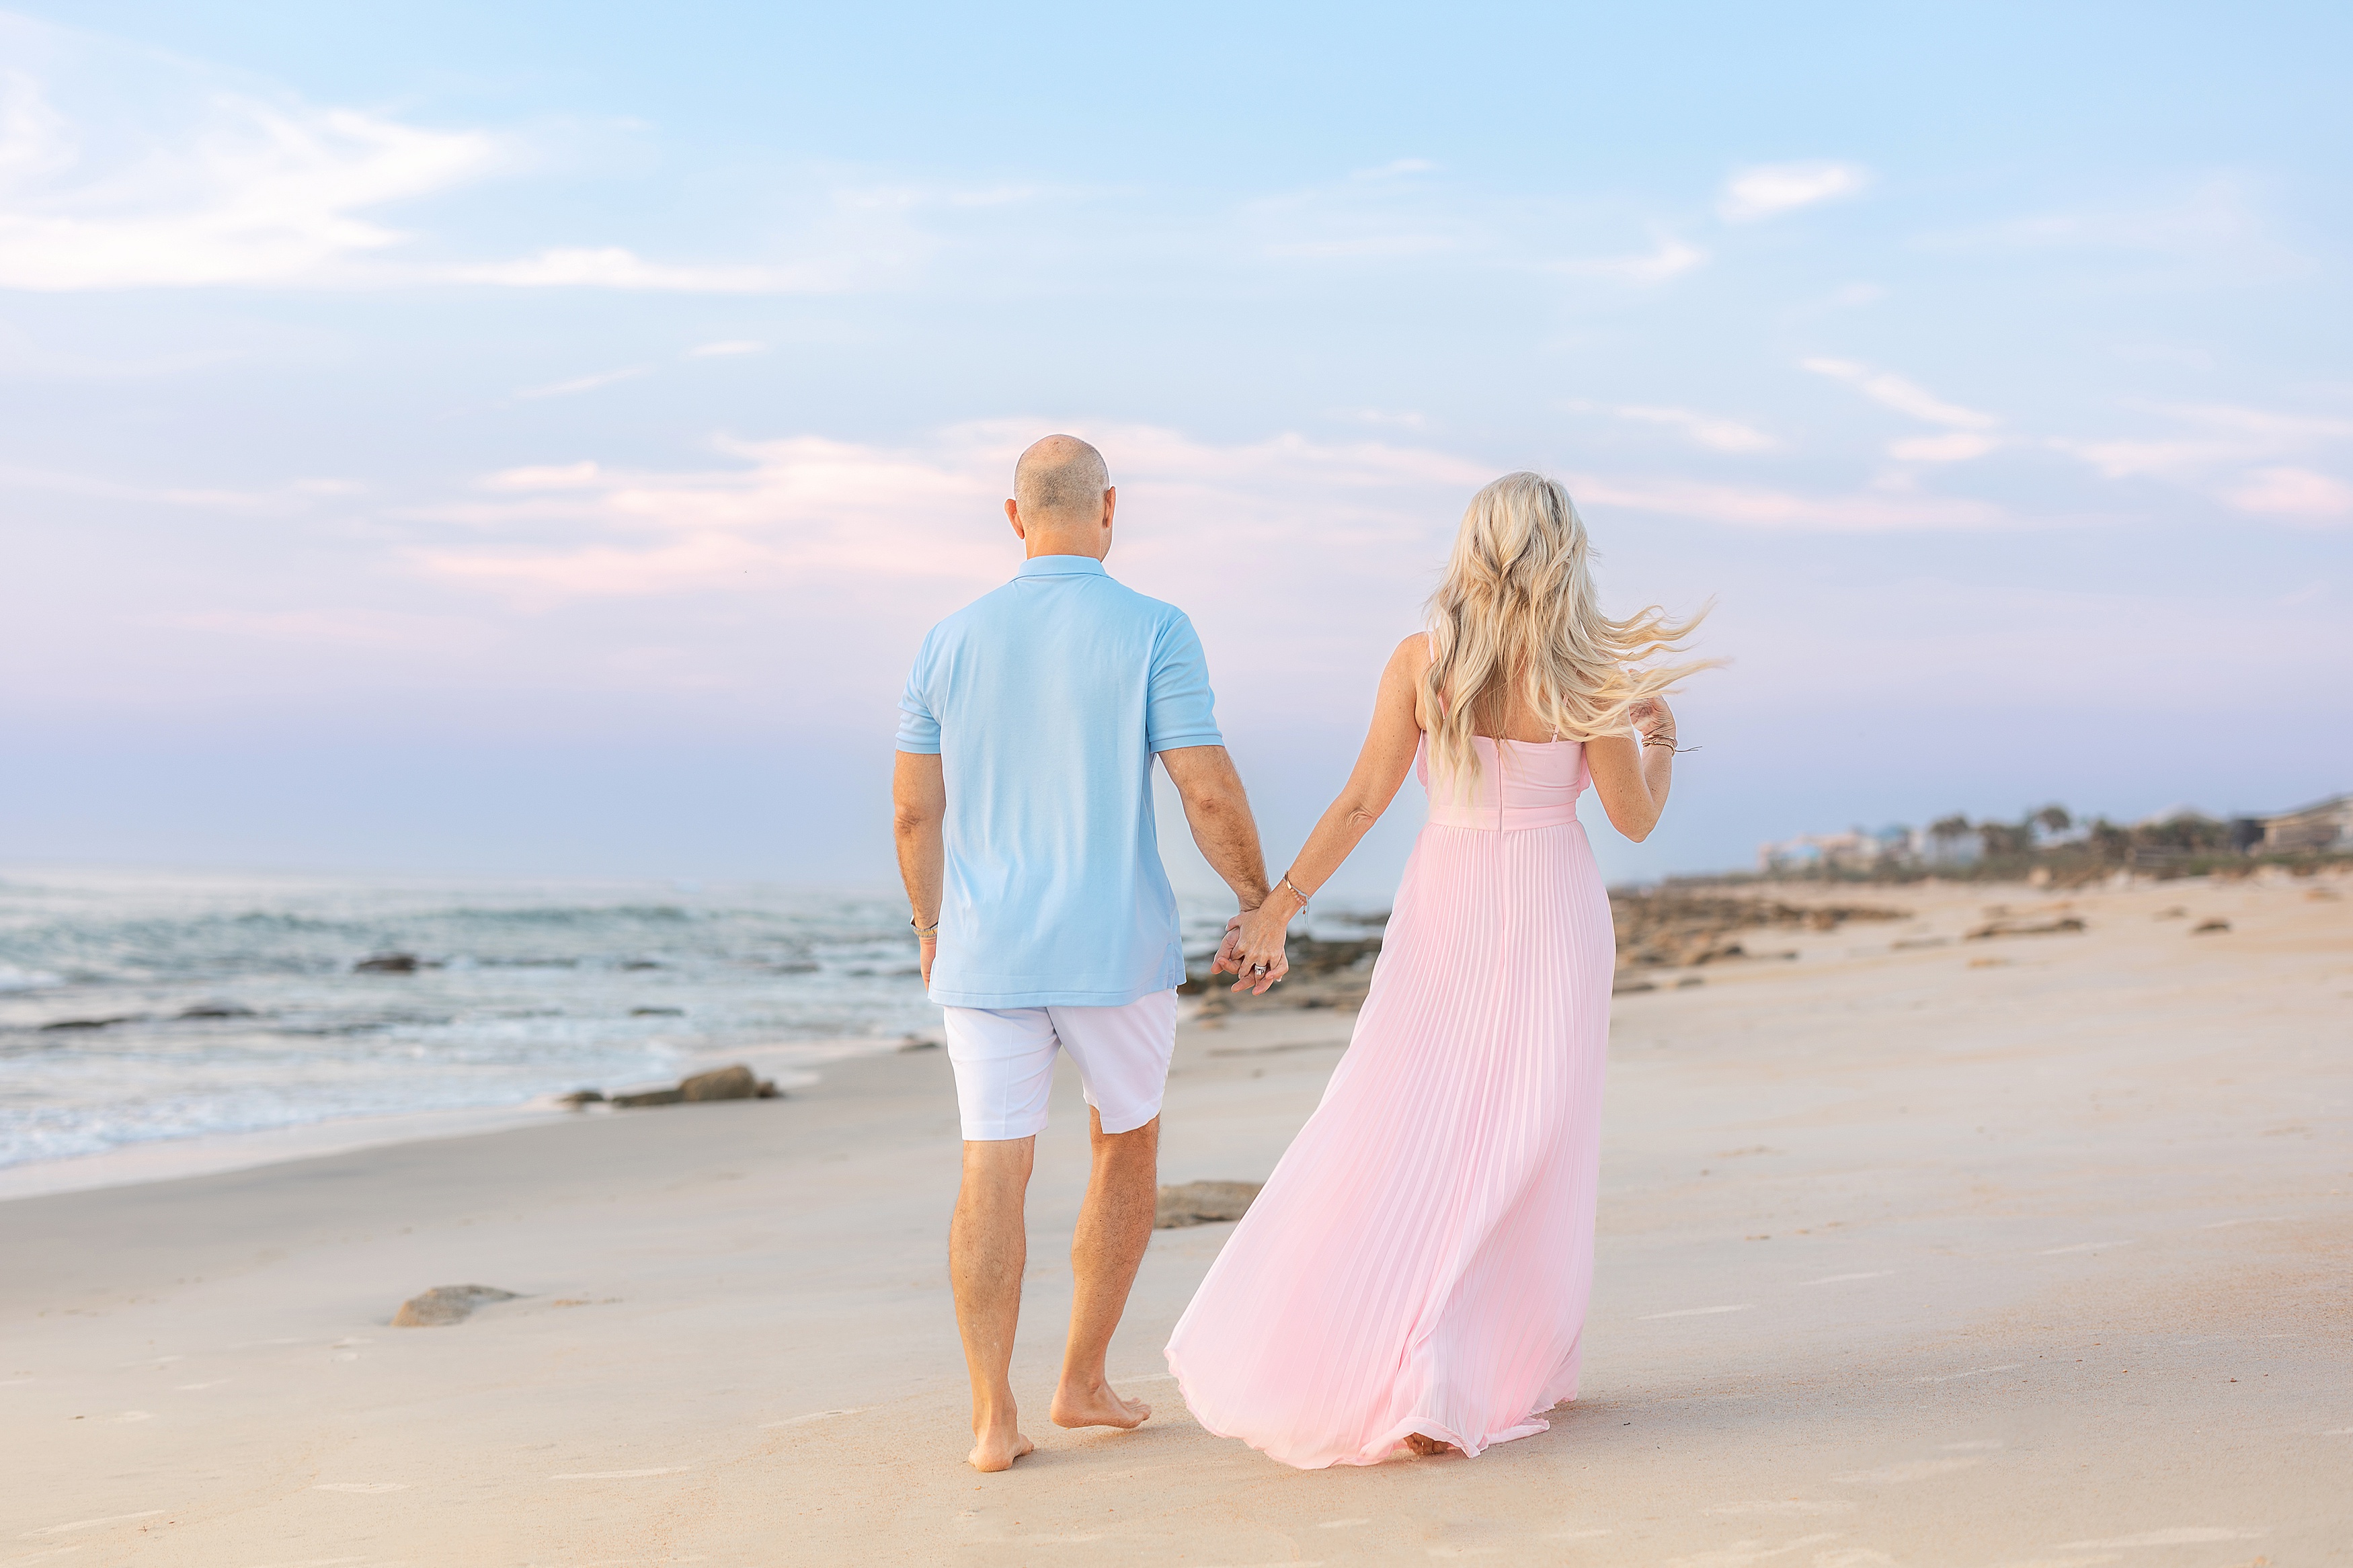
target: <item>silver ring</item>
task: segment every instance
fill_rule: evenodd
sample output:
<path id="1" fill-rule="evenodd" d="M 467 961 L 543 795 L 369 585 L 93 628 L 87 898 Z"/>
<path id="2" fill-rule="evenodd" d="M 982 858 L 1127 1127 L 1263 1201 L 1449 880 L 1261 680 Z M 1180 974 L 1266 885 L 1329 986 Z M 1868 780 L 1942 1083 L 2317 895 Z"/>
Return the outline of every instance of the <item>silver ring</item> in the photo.
<path id="1" fill-rule="evenodd" d="M 1264 964 L 1253 965 L 1253 973 L 1262 974 L 1268 972 L 1268 966 Z"/>

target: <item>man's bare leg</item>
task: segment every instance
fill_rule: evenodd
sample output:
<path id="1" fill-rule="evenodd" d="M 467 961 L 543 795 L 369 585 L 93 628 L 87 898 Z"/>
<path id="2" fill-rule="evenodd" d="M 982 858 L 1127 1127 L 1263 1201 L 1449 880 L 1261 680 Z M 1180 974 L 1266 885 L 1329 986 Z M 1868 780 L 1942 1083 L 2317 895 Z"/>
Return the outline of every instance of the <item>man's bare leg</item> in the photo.
<path id="1" fill-rule="evenodd" d="M 1067 1428 L 1106 1425 L 1128 1429 L 1140 1425 L 1151 1415 L 1148 1404 L 1120 1398 L 1108 1384 L 1104 1361 L 1152 1232 L 1156 1197 L 1158 1118 L 1127 1133 L 1105 1134 L 1099 1113 L 1090 1108 L 1092 1158 L 1089 1184 L 1074 1234 L 1071 1255 L 1075 1287 L 1071 1327 L 1062 1374 L 1049 1412 L 1053 1422 Z"/>
<path id="2" fill-rule="evenodd" d="M 971 1383 L 976 1444 L 968 1459 L 983 1472 L 1003 1471 L 1034 1447 L 1019 1431 L 1016 1403 L 1009 1381 L 1009 1365 L 1019 1311 L 1026 1258 L 1025 1197 L 1034 1159 L 1034 1137 L 1016 1140 L 965 1142 L 961 1184 L 951 1228 L 950 1258 L 955 1301 Z"/>

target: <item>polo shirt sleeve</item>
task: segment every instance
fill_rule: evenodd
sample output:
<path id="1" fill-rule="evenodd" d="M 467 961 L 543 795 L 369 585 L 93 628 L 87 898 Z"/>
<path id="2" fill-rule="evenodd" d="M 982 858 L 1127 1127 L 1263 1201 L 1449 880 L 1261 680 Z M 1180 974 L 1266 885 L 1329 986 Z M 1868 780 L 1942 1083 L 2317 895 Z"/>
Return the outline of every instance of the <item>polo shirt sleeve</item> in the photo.
<path id="1" fill-rule="evenodd" d="M 1214 700 L 1203 649 L 1189 619 L 1178 612 L 1171 619 L 1156 640 L 1149 679 L 1146 713 L 1148 749 L 1155 753 L 1185 747 L 1223 744 L 1214 716 Z"/>
<path id="2" fill-rule="evenodd" d="M 932 706 L 928 691 L 933 649 L 932 639 L 927 637 L 913 667 L 902 699 L 895 749 L 899 752 L 919 754 L 938 754 L 942 752 L 941 727 Z"/>

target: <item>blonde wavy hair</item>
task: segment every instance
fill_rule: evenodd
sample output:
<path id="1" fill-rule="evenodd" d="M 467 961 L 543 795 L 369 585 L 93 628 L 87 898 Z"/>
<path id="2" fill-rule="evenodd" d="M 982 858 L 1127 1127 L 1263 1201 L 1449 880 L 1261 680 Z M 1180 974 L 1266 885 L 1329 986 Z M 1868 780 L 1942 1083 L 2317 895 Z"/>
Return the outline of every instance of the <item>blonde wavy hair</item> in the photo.
<path id="1" fill-rule="evenodd" d="M 1591 552 L 1586 528 L 1564 486 L 1525 470 L 1497 479 L 1475 494 L 1467 509 L 1443 578 L 1429 603 L 1430 661 L 1421 681 L 1431 749 L 1463 788 L 1475 784 L 1480 767 L 1473 735 L 1500 732 L 1517 699 L 1558 740 L 1581 742 L 1629 731 L 1632 708 L 1717 659 L 1637 667 L 1656 655 L 1675 653 L 1708 611 L 1677 623 L 1653 605 L 1621 621 L 1602 615 L 1588 563 Z"/>

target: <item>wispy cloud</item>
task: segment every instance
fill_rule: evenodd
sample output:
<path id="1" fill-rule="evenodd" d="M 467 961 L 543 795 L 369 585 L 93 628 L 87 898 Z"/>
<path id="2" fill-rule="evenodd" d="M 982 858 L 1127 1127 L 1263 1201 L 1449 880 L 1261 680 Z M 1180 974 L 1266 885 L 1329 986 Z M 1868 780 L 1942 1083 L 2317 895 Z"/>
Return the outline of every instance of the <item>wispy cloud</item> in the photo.
<path id="1" fill-rule="evenodd" d="M 452 280 L 518 288 L 583 288 L 677 292 L 736 294 L 822 292 L 842 286 L 839 270 L 829 267 L 786 268 L 734 264 L 678 264 L 649 261 L 621 247 L 549 248 L 529 257 L 507 262 L 462 266 L 447 269 Z"/>
<path id="2" fill-rule="evenodd" d="M 541 600 L 808 587 L 830 573 L 867 580 L 950 576 L 981 583 L 1003 573 L 997 511 L 1018 451 L 1043 427 L 1078 428 L 1104 447 L 1124 487 L 1123 519 L 1140 512 L 1131 553 L 1160 552 L 1177 571 L 1203 574 L 1203 592 L 1214 591 L 1232 551 L 1299 552 L 1378 537 L 1419 537 L 1433 518 L 1449 526 L 1470 491 L 1494 475 L 1486 466 L 1442 453 L 1377 443 L 1324 444 L 1288 435 L 1240 445 L 1213 445 L 1160 427 L 1039 420 L 993 420 L 949 426 L 917 447 L 890 447 L 805 436 L 712 444 L 725 464 L 691 471 L 623 470 L 589 463 L 501 471 L 483 479 L 480 499 L 448 502 L 412 515 L 459 523 L 490 537 L 480 544 L 427 546 L 414 557 L 426 573 Z M 556 546 L 524 542 L 553 525 L 573 538 Z"/>
<path id="3" fill-rule="evenodd" d="M 1705 251 L 1670 236 L 1656 236 L 1654 248 L 1647 253 L 1615 257 L 1574 259 L 1557 264 L 1553 270 L 1573 275 L 1608 277 L 1640 285 L 1659 284 L 1702 266 L 1708 259 Z"/>
<path id="4" fill-rule="evenodd" d="M 2223 491 L 2222 500 L 2238 510 L 2307 522 L 2335 522 L 2353 518 L 2353 486 L 2337 478 L 2301 468 L 2275 467 L 2251 470 L 2240 483 Z"/>
<path id="5" fill-rule="evenodd" d="M 1947 435 L 1898 438 L 1886 443 L 1888 455 L 1901 462 L 1924 463 L 1948 463 L 1970 460 L 1989 454 L 2004 444 L 1997 437 L 1957 430 Z"/>
<path id="6" fill-rule="evenodd" d="M 2101 438 L 2052 437 L 2046 445 L 2081 460 L 2109 479 L 2156 479 L 2193 487 L 2242 512 L 2290 521 L 2327 523 L 2353 514 L 2353 492 L 2342 480 L 2291 459 L 2306 458 L 2353 440 L 2353 420 L 2229 405 L 2190 405 L 2158 410 L 2175 423 L 2177 434 Z"/>
<path id="7" fill-rule="evenodd" d="M 142 484 L 69 472 L 0 465 L 0 490 L 19 489 L 178 508 L 259 515 L 284 515 L 301 511 L 327 500 L 360 494 L 365 488 L 355 481 L 334 479 L 300 479 L 257 489 L 238 489 L 200 485 Z"/>
<path id="8" fill-rule="evenodd" d="M 1730 453 L 1752 453 L 1777 449 L 1781 444 L 1773 437 L 1740 421 L 1673 407 L 1627 405 L 1613 410 L 1621 418 L 1672 427 L 1696 445 L 1713 450 Z"/>
<path id="9" fill-rule="evenodd" d="M 1803 369 L 1852 384 L 1874 401 L 1918 420 L 1965 430 L 1989 431 L 2000 423 L 1999 416 L 1947 402 L 1904 377 L 1844 360 L 1817 357 L 1800 362 Z"/>
<path id="10" fill-rule="evenodd" d="M 1148 563 L 1159 581 L 1232 608 L 1288 583 L 1332 581 L 1335 570 L 1396 584 L 1420 582 L 1472 492 L 1501 471 L 1493 463 L 1432 447 L 1380 441 L 1324 442 L 1292 434 L 1238 443 L 1214 443 L 1161 426 L 1041 419 L 966 422 L 896 447 L 802 434 L 763 440 L 713 439 L 714 463 L 684 470 L 616 468 L 591 461 L 506 469 L 483 477 L 471 495 L 402 514 L 416 523 L 456 525 L 464 531 L 414 549 L 411 563 L 427 575 L 529 602 L 752 592 L 851 597 L 889 581 L 950 579 L 974 586 L 1002 578 L 1006 560 L 998 510 L 1017 453 L 1042 428 L 1073 428 L 1103 447 L 1123 489 L 1122 559 Z M 1582 506 L 1665 514 L 1739 528 L 1831 533 L 2016 527 L 2006 510 L 1973 500 L 1872 492 L 1821 496 L 1762 487 L 1582 474 L 1568 480 Z M 1249 584 L 1235 581 L 1229 563 L 1245 552 L 1259 566 Z"/>
<path id="11" fill-rule="evenodd" d="M 0 47 L 52 65 L 63 84 L 22 68 L 0 72 L 0 288 L 47 291 L 317 282 L 333 275 L 338 264 L 388 250 L 406 237 L 364 216 L 392 204 L 443 191 L 491 171 L 502 156 L 496 139 L 480 131 L 435 130 L 349 109 L 321 109 L 287 98 L 271 101 L 144 58 L 124 62 L 94 44 L 20 18 L 0 18 Z M 134 123 L 107 102 L 137 86 L 148 99 Z M 59 106 L 59 85 L 81 102 Z M 111 80 L 118 65 L 132 80 Z"/>
<path id="12" fill-rule="evenodd" d="M 1738 528 L 1796 531 L 1863 533 L 1988 530 L 2024 526 L 2024 521 L 2002 507 L 1973 499 L 1872 492 L 1836 495 L 1809 495 L 1769 487 L 1704 483 L 1676 479 L 1624 479 L 1584 474 L 1567 479 L 1581 507 L 1614 507 L 1677 516 Z"/>
<path id="13" fill-rule="evenodd" d="M 2310 272 L 2315 261 L 2282 237 L 2266 212 L 2260 189 L 2241 178 L 2217 174 L 2173 190 L 2149 193 L 2142 199 L 2035 214 L 1925 236 L 1919 243 L 1930 249 L 2137 253 L 2192 263 L 2243 281 L 2295 276 Z"/>
<path id="14" fill-rule="evenodd" d="M 1755 167 L 1739 173 L 1728 182 L 1717 205 L 1718 215 L 1727 223 L 1746 223 L 1858 194 L 1870 183 L 1869 172 L 1857 164 L 1834 162 L 1806 162 Z"/>

